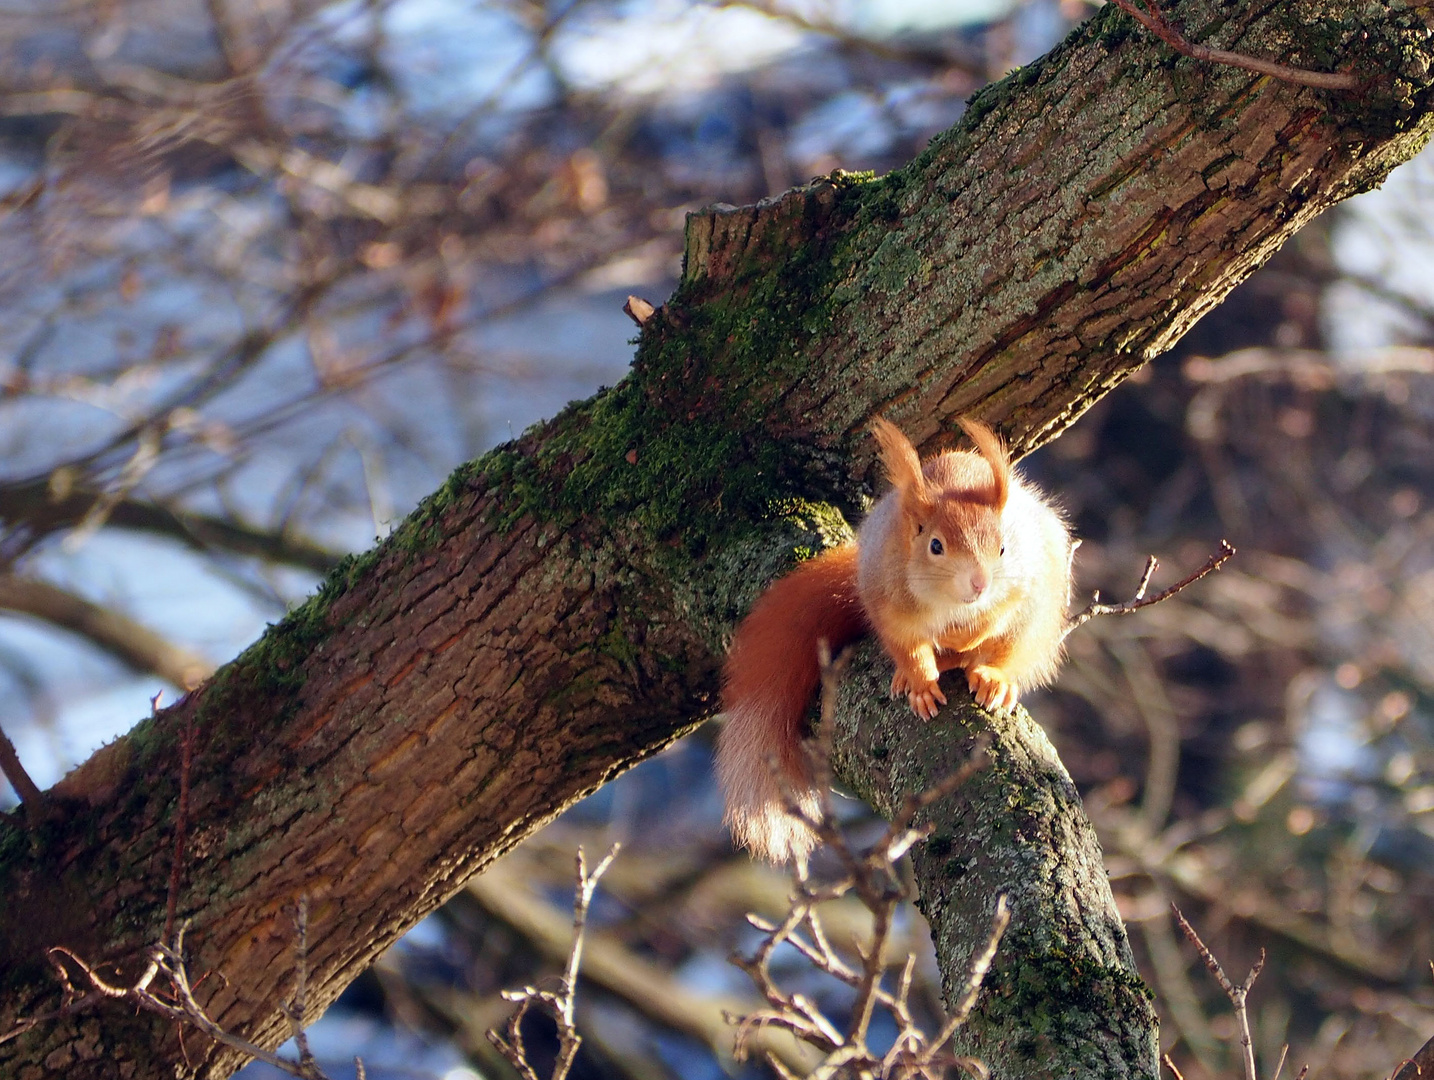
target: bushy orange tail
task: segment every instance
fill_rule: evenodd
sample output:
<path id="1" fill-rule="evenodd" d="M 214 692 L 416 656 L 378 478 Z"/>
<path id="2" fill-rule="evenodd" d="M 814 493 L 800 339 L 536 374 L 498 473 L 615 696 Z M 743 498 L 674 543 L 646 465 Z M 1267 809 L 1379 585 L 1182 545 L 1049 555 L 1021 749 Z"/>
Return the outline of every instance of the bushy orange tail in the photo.
<path id="1" fill-rule="evenodd" d="M 727 720 L 718 740 L 716 767 L 726 806 L 725 819 L 735 839 L 761 857 L 776 863 L 805 859 L 817 842 L 808 825 L 788 812 L 782 786 L 805 814 L 817 815 L 820 803 L 801 745 L 804 719 L 820 680 L 818 642 L 826 638 L 833 654 L 868 629 L 856 591 L 857 548 L 849 543 L 808 560 L 769 587 L 737 629 L 724 667 L 722 705 Z"/>

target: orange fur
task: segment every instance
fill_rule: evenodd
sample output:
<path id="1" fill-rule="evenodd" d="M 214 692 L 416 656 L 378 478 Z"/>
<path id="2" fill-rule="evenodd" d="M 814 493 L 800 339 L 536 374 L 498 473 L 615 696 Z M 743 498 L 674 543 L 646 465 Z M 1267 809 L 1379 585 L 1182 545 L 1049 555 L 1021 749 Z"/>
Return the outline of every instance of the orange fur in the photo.
<path id="1" fill-rule="evenodd" d="M 818 813 L 818 800 L 801 745 L 805 716 L 820 679 L 817 642 L 826 638 L 833 654 L 867 630 L 856 595 L 856 547 L 849 544 L 829 550 L 805 562 L 767 589 L 735 632 L 724 669 L 722 703 L 727 719 L 717 745 L 717 773 L 726 801 L 726 821 L 738 841 L 773 863 L 805 858 L 815 844 L 815 834 L 788 812 L 783 790 L 806 814 Z"/>
<path id="2" fill-rule="evenodd" d="M 925 485 L 921 464 L 916 450 L 897 426 L 883 418 L 877 417 L 872 423 L 870 429 L 878 444 L 880 458 L 892 483 L 903 495 L 903 500 L 915 503 L 924 501 Z"/>
<path id="3" fill-rule="evenodd" d="M 729 718 L 719 740 L 717 765 L 734 837 L 771 861 L 805 860 L 817 838 L 787 807 L 814 816 L 819 802 L 800 746 L 804 719 L 819 680 L 816 643 L 826 637 L 834 651 L 870 627 L 895 665 L 891 693 L 905 695 L 912 710 L 928 720 L 947 701 L 939 685 L 939 672 L 960 667 L 978 703 L 993 710 L 1014 707 L 1020 690 L 1048 682 L 1059 664 L 1070 588 L 1070 537 L 1061 515 L 1012 469 L 1004 443 L 989 427 L 974 421 L 960 421 L 977 450 L 945 452 L 923 461 L 898 427 L 880 418 L 871 425 L 893 490 L 878 500 L 859 531 L 856 544 L 836 548 L 807 562 L 769 588 L 737 630 L 724 671 L 723 708 Z"/>
<path id="4" fill-rule="evenodd" d="M 993 505 L 999 510 L 1004 509 L 1008 498 L 1011 479 L 1011 468 L 1008 453 L 1002 438 L 985 424 L 966 418 L 960 418 L 960 425 L 976 446 L 978 451 L 991 468 L 994 482 L 990 498 Z"/>

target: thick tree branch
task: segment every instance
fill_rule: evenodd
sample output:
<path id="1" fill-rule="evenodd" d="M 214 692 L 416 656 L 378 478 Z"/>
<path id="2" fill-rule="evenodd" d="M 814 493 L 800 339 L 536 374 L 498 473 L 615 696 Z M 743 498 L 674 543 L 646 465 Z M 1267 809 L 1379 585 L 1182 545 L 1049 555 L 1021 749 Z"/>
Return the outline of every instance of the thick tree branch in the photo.
<path id="1" fill-rule="evenodd" d="M 684 283 L 643 325 L 634 369 L 622 383 L 459 471 L 379 548 L 338 568 L 318 594 L 202 688 L 102 751 L 46 796 L 64 816 L 33 845 L 0 821 L 0 1029 L 58 999 L 40 948 L 57 944 L 129 971 L 162 926 L 184 729 L 194 724 L 188 859 L 177 916 L 191 919 L 196 970 L 216 970 L 201 1004 L 223 1028 L 270 1047 L 288 1035 L 280 1002 L 289 977 L 283 904 L 310 895 L 309 1003 L 319 1011 L 389 943 L 532 828 L 711 713 L 722 638 L 759 588 L 794 557 L 847 531 L 835 507 L 856 507 L 871 463 L 861 431 L 874 413 L 890 415 L 929 447 L 967 413 L 997 424 L 1019 452 L 1048 440 L 1130 372 L 1167 347 L 1302 224 L 1339 199 L 1370 186 L 1425 144 L 1432 126 L 1430 28 L 1410 5 L 1259 0 L 1226 45 L 1257 55 L 1318 51 L 1327 65 L 1382 73 L 1356 102 L 1178 58 L 1108 8 L 1046 57 L 975 98 L 964 121 L 908 167 L 878 181 L 838 176 L 752 208 L 716 208 L 689 219 Z M 1086 825 L 1061 772 L 1029 734 L 1000 789 L 973 788 L 973 821 L 1018 834 L 1023 858 L 995 871 L 1014 876 L 1008 948 L 1028 977 L 998 963 L 963 1035 L 1008 1063 L 997 1075 L 1073 1077 L 1091 1061 L 1111 1076 L 1153 1074 L 1154 1028 Z M 177 1049 L 161 1025 L 114 1011 L 89 1028 L 69 1017 L 0 1046 L 0 1074 L 63 1056 L 69 1077 L 173 1076 Z M 972 954 L 953 885 L 986 865 L 933 861 L 918 873 L 943 955 Z M 1197 41 L 1228 14 L 1216 0 L 1184 0 L 1176 14 Z M 1024 1039 L 1018 1006 L 1070 1018 L 1067 1039 Z M 848 756 L 848 779 L 877 792 L 875 757 Z M 238 1058 L 216 1047 L 195 1074 L 227 1077 Z M 1028 773 L 1043 802 L 1007 810 Z M 880 681 L 881 660 L 869 653 L 850 683 Z M 1081 872 L 1034 885 L 1023 876 L 1074 867 Z M 1074 964 L 1088 994 L 1062 998 Z M 952 850 L 965 850 L 973 835 L 953 830 Z M 867 703 L 884 723 L 904 713 Z M 1105 1001 L 1104 1028 L 1087 1014 Z"/>

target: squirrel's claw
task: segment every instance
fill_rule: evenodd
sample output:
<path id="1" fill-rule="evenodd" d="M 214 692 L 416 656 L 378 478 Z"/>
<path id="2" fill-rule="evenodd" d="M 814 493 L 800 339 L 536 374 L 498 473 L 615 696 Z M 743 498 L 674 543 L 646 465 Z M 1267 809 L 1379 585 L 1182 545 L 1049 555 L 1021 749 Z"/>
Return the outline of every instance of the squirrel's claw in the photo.
<path id="1" fill-rule="evenodd" d="M 1010 681 L 1001 669 L 987 665 L 975 665 L 967 671 L 968 686 L 979 705 L 986 710 L 993 712 L 1005 712 L 1014 708 L 1018 699 L 1018 687 L 1014 682 Z"/>
<path id="2" fill-rule="evenodd" d="M 937 683 L 933 681 L 920 689 L 908 689 L 906 694 L 909 706 L 916 715 L 926 720 L 930 720 L 934 718 L 939 710 L 940 705 L 946 704 L 947 700 Z"/>

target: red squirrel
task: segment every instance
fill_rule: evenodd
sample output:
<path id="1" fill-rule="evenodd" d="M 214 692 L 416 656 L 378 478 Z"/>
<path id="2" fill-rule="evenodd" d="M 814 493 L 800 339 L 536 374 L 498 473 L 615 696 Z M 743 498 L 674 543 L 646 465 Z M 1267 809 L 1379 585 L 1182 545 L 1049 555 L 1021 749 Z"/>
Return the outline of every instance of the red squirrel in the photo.
<path id="1" fill-rule="evenodd" d="M 1010 709 L 1023 689 L 1043 685 L 1053 677 L 1060 662 L 1070 590 L 1071 538 L 1061 514 L 1011 467 L 1005 446 L 989 427 L 971 420 L 960 421 L 977 451 L 946 451 L 923 461 L 896 425 L 879 418 L 871 425 L 892 489 L 875 503 L 854 541 L 808 559 L 767 589 L 735 632 L 723 672 L 722 708 L 727 718 L 717 744 L 717 772 L 726 802 L 725 819 L 737 841 L 771 862 L 805 861 L 816 842 L 815 832 L 787 810 L 782 787 L 804 815 L 817 816 L 820 801 L 801 744 L 806 711 L 820 680 L 817 643 L 825 638 L 833 652 L 872 630 L 895 665 L 891 695 L 904 695 L 915 714 L 929 720 L 946 700 L 938 683 L 939 671 L 962 667 L 976 702 L 990 710 Z"/>

